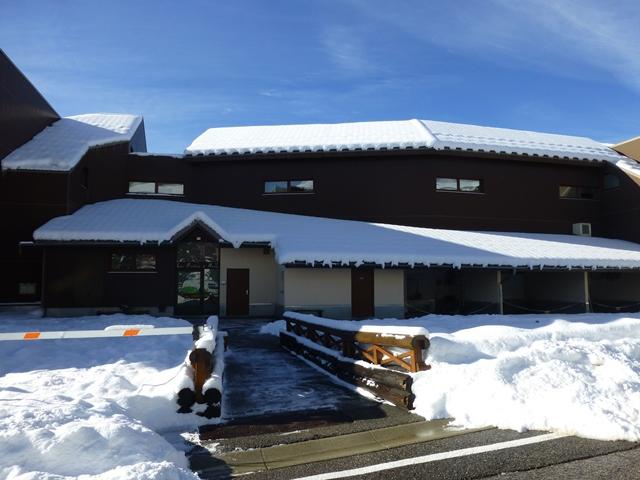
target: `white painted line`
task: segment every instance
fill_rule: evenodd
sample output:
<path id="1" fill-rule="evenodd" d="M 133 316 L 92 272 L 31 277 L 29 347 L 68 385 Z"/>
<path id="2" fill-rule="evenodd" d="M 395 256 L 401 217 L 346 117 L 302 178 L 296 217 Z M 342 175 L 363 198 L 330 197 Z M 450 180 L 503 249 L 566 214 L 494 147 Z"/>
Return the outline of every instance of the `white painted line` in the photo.
<path id="1" fill-rule="evenodd" d="M 121 328 L 105 330 L 58 331 L 36 331 L 22 332 L 0 333 L 0 341 L 17 341 L 21 340 L 26 341 L 57 339 L 99 338 L 150 336 L 191 334 L 193 327 L 174 327 L 152 328 L 143 328 L 132 326 L 130 328 Z"/>
<path id="2" fill-rule="evenodd" d="M 298 478 L 294 480 L 327 480 L 343 478 L 374 473 L 381 471 L 444 460 L 454 458 L 473 455 L 523 446 L 557 439 L 569 436 L 570 435 L 551 433 L 527 438 L 473 447 L 410 458 L 389 462 L 353 469 L 336 472 L 331 472 Z"/>

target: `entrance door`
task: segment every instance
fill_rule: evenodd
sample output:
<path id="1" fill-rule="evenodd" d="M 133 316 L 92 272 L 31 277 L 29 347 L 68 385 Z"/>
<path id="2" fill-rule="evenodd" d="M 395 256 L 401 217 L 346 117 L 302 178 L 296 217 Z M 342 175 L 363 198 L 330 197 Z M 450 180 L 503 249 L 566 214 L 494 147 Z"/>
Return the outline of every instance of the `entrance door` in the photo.
<path id="1" fill-rule="evenodd" d="M 193 315 L 202 313 L 202 271 L 199 269 L 194 269 L 190 270 L 178 270 L 177 293 L 177 297 L 176 312 L 180 314 Z"/>
<path id="2" fill-rule="evenodd" d="M 374 273 L 373 269 L 352 269 L 351 293 L 351 306 L 353 318 L 370 318 L 374 316 Z"/>
<path id="3" fill-rule="evenodd" d="M 227 269 L 227 315 L 232 316 L 245 316 L 249 315 L 249 269 Z"/>

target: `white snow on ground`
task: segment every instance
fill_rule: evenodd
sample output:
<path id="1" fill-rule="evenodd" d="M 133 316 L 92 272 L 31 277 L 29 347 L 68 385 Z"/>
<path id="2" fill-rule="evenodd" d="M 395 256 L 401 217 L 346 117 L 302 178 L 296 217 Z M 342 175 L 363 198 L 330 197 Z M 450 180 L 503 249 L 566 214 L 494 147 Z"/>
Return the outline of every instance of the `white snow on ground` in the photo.
<path id="1" fill-rule="evenodd" d="M 541 429 L 605 440 L 640 440 L 640 314 L 582 314 L 561 317 L 556 315 L 509 315 L 443 316 L 433 315 L 412 319 L 389 319 L 367 320 L 353 324 L 419 326 L 428 329 L 431 345 L 426 361 L 433 366 L 431 370 L 414 375 L 415 412 L 428 419 L 454 417 L 457 424 L 469 428 L 490 425 L 517 430 Z M 284 328 L 284 322 L 280 321 L 264 329 L 263 333 L 275 333 Z"/>
<path id="2" fill-rule="evenodd" d="M 640 268 L 640 244 L 619 240 L 571 235 L 492 232 L 477 232 L 423 228 L 342 220 L 152 199 L 118 199 L 85 206 L 69 216 L 54 218 L 34 232 L 35 241 L 97 241 L 166 242 L 195 222 L 203 223 L 237 248 L 246 242 L 264 242 L 273 246 L 277 263 L 303 262 L 313 265 L 315 261 L 327 265 L 356 263 L 427 265 L 528 267 L 611 268 Z"/>
<path id="3" fill-rule="evenodd" d="M 11 153 L 2 160 L 2 168 L 9 170 L 30 170 L 67 171 L 72 169 L 81 159 L 90 147 L 128 141 L 131 140 L 142 120 L 141 116 L 122 114 L 114 114 L 100 113 L 73 116 L 62 118 L 40 132 L 32 139 Z"/>
<path id="4" fill-rule="evenodd" d="M 87 480 L 160 479 L 168 480 L 197 478 L 188 468 L 188 464 L 180 445 L 167 441 L 207 421 L 192 414 L 178 414 L 174 396 L 185 377 L 183 363 L 192 343 L 191 335 L 62 340 L 0 341 L 0 478 L 17 479 L 56 479 L 80 477 Z M 117 315 L 58 319 L 40 318 L 35 314 L 1 313 L 0 318 L 0 332 L 103 329 L 111 325 L 189 326 L 183 321 L 169 318 Z"/>
<path id="5" fill-rule="evenodd" d="M 221 155 L 281 152 L 348 151 L 361 150 L 418 149 L 429 148 L 439 150 L 452 149 L 524 155 L 571 158 L 614 163 L 621 158 L 626 158 L 608 146 L 585 137 L 580 137 L 510 129 L 426 120 L 410 119 L 412 120 L 357 122 L 350 123 L 225 127 L 208 129 L 193 141 L 184 152 L 191 154 L 208 154 Z"/>

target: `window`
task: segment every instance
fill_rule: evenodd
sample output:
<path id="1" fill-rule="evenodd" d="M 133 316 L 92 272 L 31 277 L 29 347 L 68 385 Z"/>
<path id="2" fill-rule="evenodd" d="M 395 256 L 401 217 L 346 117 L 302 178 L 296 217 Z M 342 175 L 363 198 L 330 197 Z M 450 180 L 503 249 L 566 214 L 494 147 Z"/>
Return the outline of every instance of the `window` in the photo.
<path id="1" fill-rule="evenodd" d="M 596 187 L 577 186 L 568 186 L 559 186 L 559 197 L 562 199 L 574 199 L 589 200 L 593 200 L 597 198 L 598 190 Z"/>
<path id="2" fill-rule="evenodd" d="M 284 181 L 269 181 L 265 182 L 264 189 L 264 193 L 287 193 L 288 189 L 288 182 Z"/>
<path id="3" fill-rule="evenodd" d="M 139 193 L 144 194 L 151 193 L 155 193 L 155 182 L 129 182 L 129 193 Z"/>
<path id="4" fill-rule="evenodd" d="M 129 186 L 128 193 L 133 194 L 154 195 L 152 194 L 163 195 L 174 195 L 179 196 L 184 195 L 184 184 L 180 183 L 150 182 L 130 181 Z"/>
<path id="5" fill-rule="evenodd" d="M 617 175 L 613 174 L 605 174 L 604 177 L 603 182 L 603 186 L 605 190 L 613 189 L 619 187 L 620 185 L 620 179 Z"/>
<path id="6" fill-rule="evenodd" d="M 31 283 L 22 282 L 18 283 L 19 295 L 35 295 L 37 290 L 37 284 L 35 283 Z"/>
<path id="7" fill-rule="evenodd" d="M 184 185 L 177 183 L 157 183 L 157 194 L 174 195 L 184 195 Z"/>
<path id="8" fill-rule="evenodd" d="M 112 252 L 111 257 L 110 270 L 118 272 L 143 272 L 156 271 L 156 258 L 155 254 L 143 253 L 119 252 Z"/>
<path id="9" fill-rule="evenodd" d="M 303 193 L 314 193 L 314 180 L 290 180 L 286 181 L 264 181 L 264 194 Z"/>
<path id="10" fill-rule="evenodd" d="M 483 184 L 481 180 L 477 179 L 454 178 L 438 177 L 436 179 L 436 190 L 439 191 L 461 192 L 468 193 L 483 193 Z"/>
<path id="11" fill-rule="evenodd" d="M 289 182 L 289 191 L 293 193 L 310 193 L 314 191 L 313 180 L 297 180 Z"/>

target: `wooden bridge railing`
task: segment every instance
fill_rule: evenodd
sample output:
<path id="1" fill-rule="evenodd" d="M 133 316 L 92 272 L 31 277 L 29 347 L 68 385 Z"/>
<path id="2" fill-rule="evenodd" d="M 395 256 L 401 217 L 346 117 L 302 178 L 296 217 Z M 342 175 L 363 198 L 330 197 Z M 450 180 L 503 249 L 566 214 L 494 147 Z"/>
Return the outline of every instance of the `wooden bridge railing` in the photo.
<path id="1" fill-rule="evenodd" d="M 394 366 L 413 373 L 430 369 L 423 361 L 423 352 L 428 351 L 429 341 L 425 335 L 392 334 L 344 330 L 301 320 L 285 313 L 285 318 L 287 331 L 328 348 L 338 351 L 345 357 L 363 360 L 386 367 Z"/>
<path id="2" fill-rule="evenodd" d="M 429 346 L 429 342 L 425 335 L 420 334 L 412 335 L 405 333 L 408 329 L 398 329 L 399 333 L 366 332 L 340 328 L 340 323 L 333 325 L 321 324 L 299 318 L 297 314 L 285 313 L 286 332 L 280 332 L 280 341 L 282 346 L 294 354 L 302 356 L 342 380 L 365 389 L 397 406 L 412 410 L 415 397 L 412 391 L 413 377 L 409 374 L 431 368 L 423 362 L 423 357 Z M 373 365 L 366 365 L 352 360 L 363 360 Z"/>

